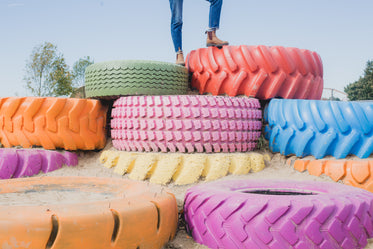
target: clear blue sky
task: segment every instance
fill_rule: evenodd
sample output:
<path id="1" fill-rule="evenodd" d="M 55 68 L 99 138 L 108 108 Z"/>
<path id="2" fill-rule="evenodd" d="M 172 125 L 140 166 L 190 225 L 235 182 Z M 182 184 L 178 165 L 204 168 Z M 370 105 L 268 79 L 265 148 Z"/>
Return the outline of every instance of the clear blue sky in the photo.
<path id="1" fill-rule="evenodd" d="M 175 57 L 170 34 L 170 12 L 168 0 L 26 0 L 0 0 L 0 96 L 29 95 L 25 90 L 23 79 L 25 66 L 33 47 L 46 41 L 55 44 L 70 66 L 81 57 L 90 56 L 97 62 L 122 59 L 136 59 L 174 62 Z M 373 0 L 255 0 L 224 0 L 220 28 L 217 35 L 235 45 L 256 45 L 261 44 L 303 48 L 318 52 L 323 60 L 324 70 L 324 86 L 342 90 L 347 84 L 356 80 L 362 75 L 367 60 L 373 60 Z M 208 22 L 209 2 L 202 0 L 184 0 L 184 20 L 183 37 L 184 53 L 205 45 L 205 36 L 204 32 Z"/>

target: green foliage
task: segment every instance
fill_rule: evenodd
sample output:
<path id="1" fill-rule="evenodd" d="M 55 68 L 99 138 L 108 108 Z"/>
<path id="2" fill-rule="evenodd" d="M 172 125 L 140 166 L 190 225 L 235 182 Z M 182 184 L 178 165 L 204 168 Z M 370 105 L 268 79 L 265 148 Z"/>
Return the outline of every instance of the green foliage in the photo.
<path id="1" fill-rule="evenodd" d="M 85 84 L 84 83 L 85 68 L 95 62 L 88 56 L 81 58 L 76 62 L 74 63 L 72 71 L 66 63 L 65 59 L 61 53 L 59 53 L 56 46 L 49 42 L 45 42 L 35 47 L 34 46 L 30 59 L 26 64 L 26 73 L 24 79 L 26 83 L 26 87 L 30 92 L 36 96 L 68 96 L 79 89 L 85 89 L 80 87 Z"/>
<path id="2" fill-rule="evenodd" d="M 70 71 L 69 68 L 65 62 L 65 58 L 59 58 L 51 65 L 53 66 L 53 70 L 50 76 L 50 84 L 51 84 L 54 91 L 55 96 L 66 96 L 70 94 L 73 90 L 72 84 L 73 78 L 73 76 Z"/>
<path id="3" fill-rule="evenodd" d="M 373 100 L 373 61 L 368 61 L 366 67 L 364 71 L 364 76 L 359 78 L 360 79 L 356 81 L 352 83 L 351 83 L 344 88 L 344 90 L 348 95 L 349 100 L 353 101 L 356 100 Z"/>
<path id="4" fill-rule="evenodd" d="M 26 88 L 32 92 L 36 96 L 65 96 L 72 92 L 72 83 L 73 77 L 66 62 L 62 54 L 57 51 L 57 47 L 51 43 L 45 42 L 42 44 L 34 47 L 30 59 L 26 64 L 26 74 L 24 78 L 26 84 Z"/>
<path id="5" fill-rule="evenodd" d="M 78 88 L 84 85 L 85 75 L 85 68 L 94 63 L 93 59 L 92 59 L 88 56 L 81 58 L 77 61 L 74 63 L 73 68 L 72 74 L 74 79 L 73 82 L 74 88 Z"/>

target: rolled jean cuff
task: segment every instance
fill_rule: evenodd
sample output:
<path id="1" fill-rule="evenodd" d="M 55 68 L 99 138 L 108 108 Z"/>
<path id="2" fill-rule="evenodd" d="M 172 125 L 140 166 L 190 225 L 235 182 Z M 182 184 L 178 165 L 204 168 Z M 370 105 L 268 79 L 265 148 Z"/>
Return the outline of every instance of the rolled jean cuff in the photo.
<path id="1" fill-rule="evenodd" d="M 206 32 L 210 32 L 215 31 L 219 29 L 219 27 L 215 27 L 211 28 L 210 27 L 206 29 Z"/>

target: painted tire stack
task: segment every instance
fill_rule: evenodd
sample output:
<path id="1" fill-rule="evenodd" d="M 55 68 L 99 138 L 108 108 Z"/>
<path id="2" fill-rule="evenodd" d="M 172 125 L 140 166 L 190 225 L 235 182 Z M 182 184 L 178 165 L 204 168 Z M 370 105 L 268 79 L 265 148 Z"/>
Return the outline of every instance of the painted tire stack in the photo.
<path id="1" fill-rule="evenodd" d="M 373 151 L 373 102 L 352 102 L 330 101 L 302 100 L 283 100 L 275 99 L 270 102 L 265 111 L 264 118 L 267 123 L 265 131 L 266 138 L 269 140 L 270 149 L 274 152 L 279 152 L 284 155 L 290 155 L 294 154 L 299 157 L 312 156 L 316 159 L 310 160 L 296 160 L 294 164 L 294 168 L 302 172 L 306 170 L 312 175 L 318 176 L 325 174 L 335 181 L 340 181 L 346 184 L 368 190 L 373 192 L 373 181 L 370 168 L 368 161 L 363 159 L 369 157 Z M 356 155 L 361 160 L 345 160 L 350 155 Z M 322 159 L 326 156 L 332 156 L 339 160 Z"/>
<path id="2" fill-rule="evenodd" d="M 56 203 L 52 204 L 48 200 L 41 204 L 26 205 L 22 202 L 12 205 L 0 205 L 3 215 L 0 224 L 1 244 L 6 247 L 49 248 L 59 248 L 69 246 L 69 248 L 160 248 L 175 236 L 177 222 L 177 207 L 175 197 L 162 189 L 154 190 L 143 184 L 110 179 L 70 177 L 64 178 L 43 177 L 1 182 L 0 199 L 5 198 L 4 203 L 19 195 L 24 195 L 26 199 L 35 194 L 37 198 L 44 193 L 52 192 L 58 196 L 67 193 L 80 196 L 72 206 L 69 198 L 66 205 L 60 202 L 60 196 Z M 78 164 L 77 155 L 70 152 L 50 151 L 55 149 L 76 150 L 96 150 L 104 148 L 106 143 L 106 120 L 108 108 L 101 100 L 86 99 L 25 97 L 27 98 L 0 98 L 0 142 L 7 149 L 0 149 L 0 179 L 24 177 L 35 175 L 40 171 L 47 172 L 60 168 L 64 164 L 71 166 Z M 181 84 L 175 83 L 177 91 L 187 87 L 187 74 L 185 69 L 173 65 L 175 76 L 164 70 L 164 64 L 158 73 L 151 64 L 145 69 L 143 63 L 126 63 L 125 70 L 132 71 L 130 83 L 137 87 L 136 91 L 147 91 L 150 86 L 138 84 L 143 80 L 141 75 L 133 76 L 133 70 L 155 75 L 165 91 L 171 94 L 168 84 L 174 84 L 173 78 L 179 76 Z M 121 79 L 123 69 L 115 63 L 108 70 L 113 72 L 114 78 L 105 78 L 106 67 L 103 74 L 96 70 L 93 78 L 103 79 L 105 86 L 114 79 Z M 96 195 L 97 201 L 83 202 L 89 195 Z M 94 97 L 101 92 L 105 97 L 110 91 L 105 90 L 92 92 Z M 30 149 L 33 147 L 42 147 L 50 150 Z M 20 146 L 26 149 L 15 149 L 8 147 Z M 111 84 L 107 88 L 113 88 Z"/>
<path id="3" fill-rule="evenodd" d="M 373 105 L 366 103 L 319 101 L 323 87 L 323 70 L 320 55 L 311 51 L 294 48 L 240 45 L 217 48 L 202 48 L 188 53 L 186 64 L 192 76 L 192 87 L 197 88 L 201 94 L 210 93 L 214 96 L 188 95 L 188 69 L 168 63 L 147 61 L 116 61 L 93 64 L 86 69 L 86 97 L 113 100 L 110 127 L 114 150 L 103 151 L 99 160 L 108 168 L 116 167 L 114 172 L 136 180 L 146 180 L 158 184 L 190 184 L 202 179 L 208 181 L 215 180 L 229 174 L 246 174 L 251 170 L 255 172 L 264 169 L 265 156 L 253 152 L 262 129 L 262 114 L 258 99 L 265 100 L 281 97 L 270 101 L 264 113 L 267 124 L 265 132 L 272 151 L 300 156 L 313 155 L 318 159 L 330 154 L 341 159 L 352 153 L 363 158 L 369 156 L 373 149 Z M 213 248 L 363 248 L 373 235 L 373 194 L 361 189 L 329 183 L 238 180 L 204 184 L 190 188 L 185 195 L 184 214 L 187 230 L 196 241 Z M 0 239 L 5 247 L 15 246 L 14 241 L 20 241 L 30 248 L 59 248 L 68 245 L 72 248 L 161 248 L 175 236 L 178 216 L 175 196 L 162 188 L 125 180 L 77 177 L 46 177 L 0 181 L 0 221 Z M 106 141 L 105 132 L 107 108 L 99 99 L 31 98 L 0 98 L 0 142 L 6 147 L 20 146 L 26 148 L 40 146 L 45 149 L 86 150 L 103 149 Z M 60 168 L 64 164 L 71 166 L 77 164 L 77 156 L 70 152 L 61 152 L 36 149 L 7 149 L 0 149 L 0 178 L 4 179 L 30 176 Z M 318 161 L 297 160 L 288 162 L 301 172 L 307 169 L 314 175 L 326 174 L 334 180 L 372 191 L 371 177 L 373 164 L 369 161 L 363 162 Z M 28 203 L 8 203 L 8 198 L 15 194 L 33 195 L 52 191 L 78 195 L 76 204 L 69 196 L 66 203 L 46 203 L 36 205 Z"/>
<path id="4" fill-rule="evenodd" d="M 273 97 L 286 98 L 290 96 L 295 99 L 272 99 L 264 109 L 265 137 L 269 142 L 269 146 L 272 152 L 278 152 L 286 156 L 293 155 L 298 157 L 313 156 L 317 161 L 306 162 L 298 160 L 293 166 L 301 171 L 307 170 L 312 174 L 317 175 L 326 174 L 336 181 L 341 180 L 347 184 L 371 190 L 373 183 L 370 177 L 370 169 L 364 160 L 356 161 L 352 163 L 341 160 L 318 160 L 330 155 L 338 159 L 344 159 L 350 155 L 354 155 L 361 159 L 369 157 L 373 152 L 373 102 L 348 102 L 336 101 L 302 100 L 308 94 L 296 94 L 286 95 L 280 90 L 274 95 L 272 89 L 281 89 L 277 87 L 270 88 L 272 93 L 267 93 L 265 84 L 261 84 L 259 93 L 266 98 Z M 250 64 L 246 58 L 247 65 L 251 65 L 252 61 L 261 61 L 257 58 L 265 58 L 263 65 L 267 72 L 282 74 L 281 69 L 287 68 L 288 63 L 283 63 L 282 59 L 287 58 L 287 62 L 292 58 L 299 62 L 298 66 L 287 72 L 295 72 L 297 67 L 303 76 L 306 72 L 316 79 L 315 74 L 322 77 L 322 66 L 318 56 L 314 53 L 296 49 L 288 49 L 286 54 L 284 48 L 272 47 L 267 49 L 261 46 L 248 49 L 241 46 L 235 50 L 240 50 L 241 55 L 250 50 Z M 211 71 L 212 67 L 204 66 L 191 62 L 196 70 L 194 82 L 206 88 L 209 84 L 203 83 L 204 75 Z M 233 65 L 230 60 L 239 56 L 229 56 L 231 50 L 226 49 L 225 53 L 209 51 L 208 56 L 218 58 L 226 58 L 227 65 Z M 309 92 L 310 84 L 306 83 L 305 86 L 298 86 L 298 92 L 305 88 L 305 92 L 316 93 L 310 99 L 317 95 L 319 100 L 319 91 L 315 88 Z M 239 75 L 243 70 L 243 66 L 237 67 L 231 66 Z M 282 88 L 288 86 L 283 80 Z M 274 58 L 268 58 L 271 53 Z M 307 67 L 311 71 L 304 71 Z M 306 64 L 304 59 L 309 60 Z"/>
<path id="5" fill-rule="evenodd" d="M 295 48 L 256 46 L 225 46 L 221 49 L 211 47 L 196 50 L 188 54 L 186 63 L 192 75 L 192 87 L 197 88 L 200 93 L 226 94 L 230 96 L 245 95 L 265 100 L 271 99 L 263 114 L 267 124 L 265 131 L 266 138 L 270 141 L 270 150 L 286 155 L 293 154 L 298 156 L 315 155 L 318 159 L 330 154 L 340 159 L 351 153 L 364 157 L 370 156 L 373 149 L 373 112 L 372 105 L 365 103 L 343 103 L 320 101 L 323 88 L 323 72 L 321 60 L 317 53 Z M 349 187 L 343 187 L 331 184 L 263 181 L 232 181 L 206 184 L 189 189 L 186 195 L 184 209 L 187 228 L 195 240 L 212 248 L 363 248 L 367 243 L 367 239 L 373 236 L 372 194 Z M 351 167 L 352 173 L 347 169 L 347 181 L 354 183 L 360 182 L 368 189 L 369 166 L 359 170 Z M 341 179 L 345 174 L 333 167 L 328 167 L 334 180 Z M 321 173 L 323 166 L 315 167 Z M 283 99 L 272 99 L 280 96 Z"/>
<path id="6" fill-rule="evenodd" d="M 191 175 L 203 176 L 210 180 L 218 178 L 212 166 L 195 167 L 195 161 L 203 161 L 202 157 L 183 157 L 173 153 L 220 153 L 246 152 L 253 149 L 260 134 L 261 127 L 258 101 L 254 99 L 206 96 L 170 96 L 169 92 L 148 91 L 148 86 L 162 86 L 168 75 L 155 73 L 153 80 L 147 73 L 155 70 L 142 70 L 144 65 L 132 66 L 138 62 L 113 62 L 113 66 L 97 65 L 87 69 L 87 84 L 94 83 L 97 87 L 88 87 L 88 96 L 97 97 L 100 93 L 104 98 L 126 95 L 156 94 L 162 96 L 131 96 L 115 99 L 111 115 L 111 133 L 114 148 L 127 152 L 107 151 L 102 153 L 101 160 L 107 168 L 116 167 L 115 171 L 123 174 L 128 172 L 131 179 L 142 180 L 149 178 L 154 182 L 165 184 L 172 179 L 178 184 Z M 342 189 L 334 185 L 316 186 L 312 183 L 253 182 L 238 181 L 230 183 L 204 185 L 190 189 L 186 195 L 184 210 L 188 230 L 196 241 L 212 248 L 258 248 L 313 247 L 328 248 L 338 246 L 361 248 L 366 245 L 367 239 L 373 236 L 372 209 L 372 194 L 346 187 Z M 199 49 L 188 54 L 186 63 L 192 75 L 192 87 L 199 89 L 200 93 L 226 94 L 230 96 L 245 95 L 262 99 L 270 99 L 275 97 L 305 99 L 320 99 L 323 87 L 323 71 L 320 57 L 314 52 L 292 48 L 256 46 L 226 46 L 221 49 L 213 48 Z M 313 139 L 307 129 L 311 125 L 297 116 L 297 112 L 285 112 L 296 118 L 300 136 L 294 128 L 280 136 L 283 144 L 287 144 L 290 140 L 283 140 L 295 134 L 303 143 L 308 144 L 307 135 Z M 333 134 L 335 127 L 321 121 L 316 124 L 319 131 L 330 135 L 330 145 L 345 135 L 346 143 L 360 139 L 347 135 Z M 284 130 L 287 123 L 281 116 L 284 111 L 280 109 L 265 111 L 267 120 L 278 116 Z M 329 146 L 315 146 L 320 155 L 329 153 Z M 215 161 L 208 157 L 209 163 L 223 168 L 222 157 Z M 349 203 L 344 196 L 359 196 L 359 201 Z M 332 148 L 342 155 L 350 153 L 347 148 Z M 154 152 L 172 153 L 164 157 L 157 156 Z M 108 89 L 102 89 L 101 80 L 106 88 L 108 79 L 112 79 Z M 370 133 L 364 122 L 360 130 Z M 270 126 L 266 129 L 267 135 L 274 129 L 281 130 Z M 306 147 L 301 148 L 295 144 L 299 151 L 309 151 Z M 312 106 L 308 111 L 313 114 L 316 109 Z M 288 104 L 297 110 L 298 104 Z M 337 126 L 346 132 L 347 127 Z M 185 167 L 191 167 L 191 171 L 185 171 Z M 139 84 L 139 79 L 144 80 L 143 84 Z M 361 154 L 370 152 L 362 150 Z M 333 127 L 332 132 L 327 129 Z"/>
<path id="7" fill-rule="evenodd" d="M 106 142 L 105 130 L 106 116 L 107 108 L 98 101 L 94 100 L 62 98 L 44 97 L 11 97 L 0 99 L 0 141 L 3 146 L 7 148 L 15 146 L 20 146 L 27 149 L 0 149 L 0 178 L 5 179 L 36 175 L 41 171 L 45 173 L 59 168 L 65 164 L 70 166 L 74 166 L 78 164 L 78 160 L 77 155 L 69 152 L 61 153 L 51 150 L 62 149 L 73 151 L 76 150 L 89 150 L 100 149 L 104 147 Z M 30 148 L 35 146 L 42 147 L 47 150 L 34 150 Z"/>
<path id="8" fill-rule="evenodd" d="M 143 180 L 151 175 L 155 170 L 152 165 L 159 160 L 137 152 L 208 153 L 249 152 L 255 148 L 261 129 L 261 114 L 259 101 L 255 99 L 205 96 L 186 95 L 188 87 L 188 73 L 186 68 L 167 63 L 144 61 L 115 61 L 103 63 L 93 64 L 86 69 L 86 96 L 98 98 L 110 98 L 115 100 L 111 114 L 111 133 L 113 145 L 118 150 L 138 153 L 136 157 L 138 162 L 144 162 L 141 172 L 136 173 L 129 171 L 131 179 Z M 115 172 L 127 173 L 127 162 L 133 160 L 129 154 L 123 154 L 122 159 L 118 165 L 120 169 Z M 166 170 L 164 179 L 178 178 L 176 168 L 181 168 L 176 164 L 174 169 Z M 176 182 L 190 183 L 196 181 L 200 177 L 193 177 L 188 180 L 176 180 Z M 207 176 L 203 172 L 204 164 L 195 166 L 202 170 L 198 176 Z M 230 170 L 226 166 L 219 174 L 226 175 Z M 245 166 L 249 171 L 252 166 Z M 142 154 L 144 158 L 140 160 Z M 264 166 L 264 156 L 262 160 Z M 124 95 L 128 96 L 117 98 Z M 163 157 L 165 161 L 167 157 Z"/>

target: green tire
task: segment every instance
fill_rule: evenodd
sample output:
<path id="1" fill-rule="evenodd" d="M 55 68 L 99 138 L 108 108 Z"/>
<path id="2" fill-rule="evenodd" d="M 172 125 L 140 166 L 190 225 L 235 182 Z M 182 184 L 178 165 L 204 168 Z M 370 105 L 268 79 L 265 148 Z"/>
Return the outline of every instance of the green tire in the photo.
<path id="1" fill-rule="evenodd" d="M 92 64 L 86 68 L 85 75 L 85 92 L 87 97 L 97 98 L 102 97 L 106 98 L 130 95 L 178 95 L 187 94 L 188 86 L 188 73 L 187 68 L 170 63 L 151 61 L 125 60 L 127 61 L 112 61 Z"/>

